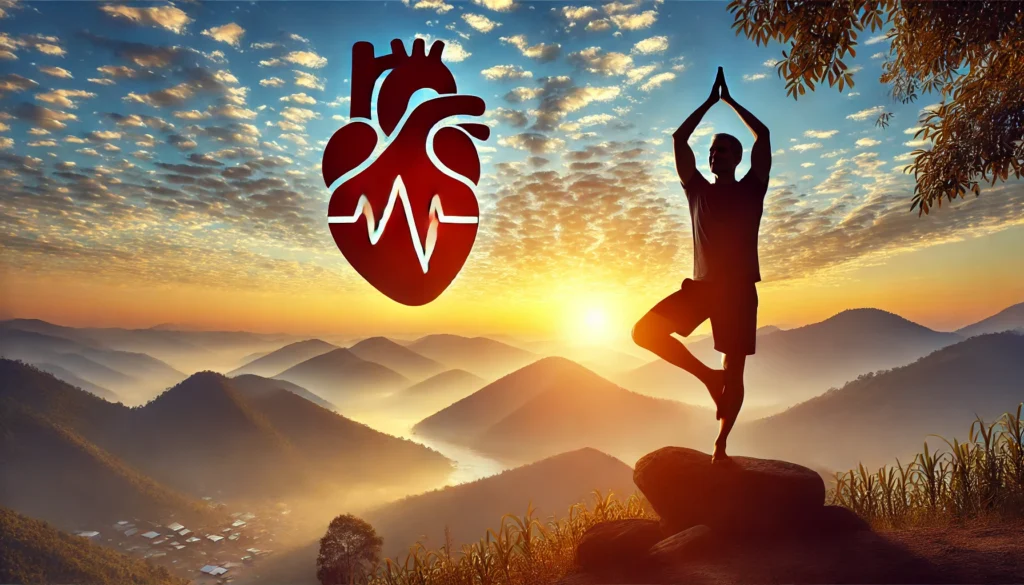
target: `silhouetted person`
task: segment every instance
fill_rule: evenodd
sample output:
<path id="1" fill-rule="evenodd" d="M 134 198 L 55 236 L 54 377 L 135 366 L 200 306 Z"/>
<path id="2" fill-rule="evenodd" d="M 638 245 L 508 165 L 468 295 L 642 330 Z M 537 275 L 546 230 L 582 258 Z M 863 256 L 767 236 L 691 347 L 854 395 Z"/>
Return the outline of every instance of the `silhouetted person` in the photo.
<path id="1" fill-rule="evenodd" d="M 756 284 L 760 279 L 757 246 L 758 231 L 768 184 L 771 156 L 768 129 L 755 117 L 732 99 L 726 85 L 723 71 L 720 66 L 710 97 L 687 118 L 673 135 L 676 167 L 689 204 L 694 246 L 694 275 L 682 282 L 680 289 L 658 303 L 636 323 L 632 331 L 635 342 L 673 364 L 693 374 L 704 383 L 717 407 L 716 418 L 720 420 L 720 431 L 715 443 L 713 461 L 726 458 L 726 441 L 739 413 L 743 399 L 743 372 L 746 355 L 755 354 L 757 299 Z M 716 181 L 710 184 L 695 168 L 695 156 L 688 144 L 688 139 L 704 115 L 719 99 L 730 105 L 742 119 L 754 136 L 749 172 L 737 182 L 734 171 L 742 157 L 742 147 L 738 139 L 728 134 L 716 134 L 710 147 L 709 164 Z M 692 355 L 684 345 L 670 335 L 674 332 L 687 337 L 696 327 L 710 317 L 715 349 L 723 354 L 723 369 L 710 368 Z"/>

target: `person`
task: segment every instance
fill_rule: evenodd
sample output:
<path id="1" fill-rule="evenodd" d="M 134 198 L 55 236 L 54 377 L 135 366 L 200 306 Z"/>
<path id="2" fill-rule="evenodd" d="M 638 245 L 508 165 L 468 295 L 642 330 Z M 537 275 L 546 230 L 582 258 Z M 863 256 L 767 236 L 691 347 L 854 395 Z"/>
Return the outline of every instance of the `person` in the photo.
<path id="1" fill-rule="evenodd" d="M 768 128 L 732 98 L 725 81 L 723 69 L 719 67 L 711 94 L 673 133 L 676 168 L 689 205 L 694 251 L 693 278 L 685 278 L 679 289 L 656 304 L 632 328 L 634 342 L 697 377 L 707 388 L 716 407 L 716 419 L 721 422 L 712 457 L 713 462 L 727 460 L 727 438 L 737 419 L 744 397 L 743 373 L 746 357 L 755 353 L 757 299 L 756 282 L 761 281 L 756 247 L 771 163 L 771 152 Z M 750 153 L 750 171 L 741 179 L 736 181 L 735 170 L 742 157 L 742 146 L 736 137 L 726 134 L 714 134 L 709 153 L 709 164 L 716 181 L 710 182 L 695 168 L 695 156 L 687 141 L 705 114 L 719 99 L 731 106 L 756 138 Z M 722 369 L 711 368 L 695 357 L 672 333 L 687 336 L 706 319 L 710 319 L 715 349 L 723 354 Z"/>

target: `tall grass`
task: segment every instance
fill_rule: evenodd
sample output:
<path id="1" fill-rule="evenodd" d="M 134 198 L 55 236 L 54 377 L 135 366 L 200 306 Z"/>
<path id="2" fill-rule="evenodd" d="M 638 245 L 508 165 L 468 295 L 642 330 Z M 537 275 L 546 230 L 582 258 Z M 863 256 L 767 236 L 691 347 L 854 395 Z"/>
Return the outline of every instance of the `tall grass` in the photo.
<path id="1" fill-rule="evenodd" d="M 552 583 L 571 572 L 574 564 L 576 547 L 586 530 L 600 522 L 628 518 L 656 518 L 638 491 L 622 502 L 612 491 L 605 495 L 595 489 L 593 505 L 578 503 L 570 507 L 566 518 L 541 521 L 534 517 L 535 509 L 530 504 L 523 518 L 510 513 L 502 516 L 499 530 L 489 529 L 479 541 L 455 551 L 446 529 L 446 545 L 436 551 L 428 550 L 419 543 L 413 546 L 402 563 L 387 558 L 375 570 L 369 581 L 370 585 L 506 585 Z"/>
<path id="2" fill-rule="evenodd" d="M 876 526 L 894 528 L 987 515 L 1024 516 L 1024 422 L 1021 418 L 1023 402 L 1014 413 L 1007 413 L 989 425 L 979 418 L 971 425 L 968 442 L 945 441 L 950 451 L 932 452 L 926 444 L 907 466 L 899 462 L 870 473 L 864 466 L 836 475 L 835 484 L 827 493 L 827 503 L 846 506 Z M 435 551 L 416 543 L 401 562 L 388 558 L 374 568 L 367 585 L 531 585 L 556 582 L 574 570 L 576 546 L 587 529 L 600 522 L 628 518 L 658 519 L 638 491 L 623 502 L 612 493 L 594 492 L 593 506 L 581 502 L 570 507 L 566 518 L 539 521 L 531 504 L 523 517 L 505 514 L 498 530 L 489 529 L 479 541 L 456 550 L 446 529 L 446 545 Z"/>
<path id="3" fill-rule="evenodd" d="M 982 517 L 1019 517 L 1024 514 L 1024 422 L 1021 418 L 1023 403 L 1013 412 L 1007 412 L 993 423 L 987 423 L 979 417 L 972 424 L 966 441 L 941 439 L 949 449 L 932 452 L 928 445 L 906 465 L 897 460 L 896 464 L 870 472 L 861 465 L 856 469 L 836 474 L 834 486 L 828 491 L 827 502 L 848 507 L 876 527 L 897 528 L 925 524 L 953 522 Z"/>

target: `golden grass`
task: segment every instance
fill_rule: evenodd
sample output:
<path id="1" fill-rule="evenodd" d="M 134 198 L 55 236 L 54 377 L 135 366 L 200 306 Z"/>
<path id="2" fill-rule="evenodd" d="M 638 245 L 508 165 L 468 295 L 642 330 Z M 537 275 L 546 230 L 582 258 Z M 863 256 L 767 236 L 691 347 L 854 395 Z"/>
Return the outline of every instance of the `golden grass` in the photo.
<path id="1" fill-rule="evenodd" d="M 1014 413 L 1007 413 L 989 425 L 979 418 L 971 425 L 968 442 L 946 441 L 951 451 L 932 453 L 927 446 L 906 466 L 899 464 L 870 473 L 863 467 L 836 474 L 835 485 L 828 490 L 825 503 L 846 506 L 877 527 L 899 528 L 952 520 L 1011 515 L 1019 517 L 1024 513 L 1024 422 L 1021 418 L 1023 402 Z M 603 495 L 595 489 L 593 506 L 581 502 L 570 507 L 566 518 L 544 522 L 535 518 L 532 503 L 523 517 L 510 513 L 501 518 L 499 530 L 490 529 L 479 541 L 455 551 L 446 529 L 446 545 L 437 550 L 429 550 L 419 543 L 413 545 L 402 562 L 388 558 L 374 568 L 367 585 L 532 585 L 555 582 L 574 571 L 576 546 L 587 529 L 600 522 L 628 518 L 658 519 L 641 493 L 635 491 L 624 503 L 613 493 Z"/>
<path id="2" fill-rule="evenodd" d="M 948 451 L 931 452 L 927 443 L 908 465 L 897 462 L 870 473 L 862 464 L 856 469 L 836 474 L 834 486 L 828 490 L 827 502 L 849 508 L 878 528 L 899 528 L 956 522 L 982 518 L 1019 517 L 1024 513 L 1024 422 L 1021 418 L 1023 403 L 1013 412 L 1007 412 L 993 423 L 986 423 L 979 417 L 971 425 L 967 441 L 941 439 L 949 446 Z"/>

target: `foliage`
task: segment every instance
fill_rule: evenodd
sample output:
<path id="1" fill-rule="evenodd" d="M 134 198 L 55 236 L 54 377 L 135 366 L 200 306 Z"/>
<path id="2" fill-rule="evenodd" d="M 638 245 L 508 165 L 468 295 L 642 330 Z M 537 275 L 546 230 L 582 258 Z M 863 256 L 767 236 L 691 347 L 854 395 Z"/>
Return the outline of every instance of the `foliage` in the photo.
<path id="1" fill-rule="evenodd" d="M 490 529 L 477 543 L 463 546 L 461 551 L 454 551 L 450 540 L 438 551 L 428 550 L 419 543 L 415 544 L 402 562 L 387 559 L 377 567 L 368 585 L 511 585 L 555 582 L 574 568 L 576 546 L 587 529 L 600 522 L 625 518 L 653 518 L 642 495 L 635 493 L 622 503 L 611 491 L 606 496 L 596 489 L 593 508 L 581 502 L 570 507 L 567 518 L 542 522 L 534 517 L 535 510 L 530 502 L 523 518 L 509 513 L 501 518 L 499 530 Z"/>
<path id="2" fill-rule="evenodd" d="M 157 585 L 184 585 L 188 580 L 172 576 L 169 570 L 89 542 L 86 538 L 63 533 L 45 522 L 23 516 L 9 509 L 0 507 L 0 583 L 86 583 L 98 585 Z"/>
<path id="3" fill-rule="evenodd" d="M 334 585 L 363 582 L 369 569 L 379 563 L 381 549 L 383 542 L 369 523 L 350 514 L 338 516 L 332 520 L 325 535 L 321 540 L 317 565 L 317 578 L 324 585 Z"/>
<path id="4" fill-rule="evenodd" d="M 827 81 L 830 86 L 853 87 L 853 74 L 842 59 L 856 56 L 858 33 L 867 30 L 874 32 L 891 25 L 885 36 L 891 43 L 880 81 L 890 84 L 893 99 L 906 103 L 916 100 L 919 92 L 941 94 L 941 104 L 921 111 L 916 138 L 933 141 L 931 150 L 913 150 L 914 162 L 904 169 L 915 174 L 916 184 L 911 208 L 927 214 L 930 207 L 970 192 L 980 195 L 980 181 L 1006 181 L 1011 173 L 1019 180 L 1024 159 L 1024 35 L 1024 3 L 995 0 L 935 2 L 928 0 L 847 0 L 827 3 L 814 0 L 732 0 L 727 9 L 734 14 L 734 28 L 759 44 L 772 40 L 789 45 L 776 65 L 779 76 L 787 81 L 787 93 L 795 99 Z M 886 127 L 893 114 L 884 111 L 877 124 Z"/>
<path id="5" fill-rule="evenodd" d="M 932 453 L 926 442 L 923 450 L 906 467 L 897 460 L 895 466 L 881 468 L 875 472 L 868 472 L 862 464 L 856 469 L 836 474 L 835 485 L 828 492 L 829 503 L 846 506 L 876 526 L 894 528 L 939 521 L 960 520 L 982 516 L 1024 516 L 1024 422 L 1021 418 L 1023 403 L 1015 411 L 1006 413 L 995 422 L 987 424 L 979 417 L 971 425 L 968 440 L 964 442 L 943 440 L 950 450 Z"/>

